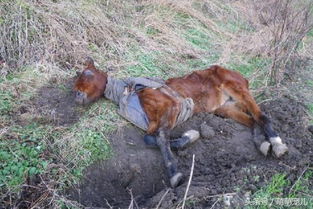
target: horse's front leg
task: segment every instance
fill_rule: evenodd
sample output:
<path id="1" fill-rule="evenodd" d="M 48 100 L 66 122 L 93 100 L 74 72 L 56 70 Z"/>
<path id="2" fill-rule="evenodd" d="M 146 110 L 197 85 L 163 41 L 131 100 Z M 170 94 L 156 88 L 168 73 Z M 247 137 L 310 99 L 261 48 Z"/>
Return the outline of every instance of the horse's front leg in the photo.
<path id="1" fill-rule="evenodd" d="M 168 174 L 170 181 L 171 187 L 175 188 L 176 187 L 183 182 L 183 174 L 177 171 L 177 160 L 175 159 L 170 147 L 169 136 L 169 130 L 164 130 L 162 129 L 158 131 L 160 132 L 156 138 L 156 142 L 161 151 Z"/>

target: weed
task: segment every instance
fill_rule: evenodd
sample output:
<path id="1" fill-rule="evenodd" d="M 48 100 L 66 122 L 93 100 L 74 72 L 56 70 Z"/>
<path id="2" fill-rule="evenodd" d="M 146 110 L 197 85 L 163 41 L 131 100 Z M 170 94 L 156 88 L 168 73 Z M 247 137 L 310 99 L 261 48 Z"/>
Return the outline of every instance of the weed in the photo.
<path id="1" fill-rule="evenodd" d="M 24 182 L 26 177 L 42 173 L 46 168 L 49 162 L 41 156 L 45 149 L 46 149 L 43 137 L 44 138 L 46 134 L 46 130 L 36 124 L 32 124 L 23 128 L 21 127 L 13 127 L 11 131 L 15 134 L 10 139 L 3 138 L 0 143 L 1 144 L 0 157 L 0 184 L 1 190 L 10 189 L 14 188 Z"/>
<path id="2" fill-rule="evenodd" d="M 311 80 L 307 80 L 306 82 L 305 80 L 306 85 L 310 86 L 308 87 L 313 87 L 313 81 Z"/>
<path id="3" fill-rule="evenodd" d="M 6 114 L 12 109 L 13 101 L 13 97 L 11 93 L 9 92 L 0 91 L 0 114 L 3 115 L 1 114 Z"/>

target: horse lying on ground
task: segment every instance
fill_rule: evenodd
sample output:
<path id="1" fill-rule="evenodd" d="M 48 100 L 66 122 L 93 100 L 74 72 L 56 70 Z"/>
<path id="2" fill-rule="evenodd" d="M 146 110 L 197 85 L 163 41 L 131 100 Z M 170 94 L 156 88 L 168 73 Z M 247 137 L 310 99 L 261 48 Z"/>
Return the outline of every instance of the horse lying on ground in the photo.
<path id="1" fill-rule="evenodd" d="M 199 138 L 199 132 L 192 130 L 186 132 L 180 139 L 170 140 L 169 137 L 170 131 L 178 124 L 183 122 L 196 113 L 205 112 L 213 113 L 221 116 L 231 118 L 240 123 L 251 128 L 260 127 L 266 137 L 266 141 L 262 142 L 253 140 L 257 147 L 265 156 L 272 150 L 276 157 L 280 157 L 289 150 L 272 127 L 270 120 L 264 115 L 249 92 L 248 82 L 242 75 L 237 72 L 215 65 L 207 69 L 195 71 L 182 77 L 175 78 L 171 78 L 165 81 L 159 79 L 137 78 L 119 80 L 113 78 L 106 73 L 101 71 L 96 68 L 92 59 L 88 58 L 85 64 L 86 66 L 82 73 L 78 73 L 78 77 L 75 83 L 74 89 L 76 92 L 76 102 L 80 104 L 88 104 L 104 96 L 120 105 L 120 113 L 136 125 L 145 130 L 147 134 L 144 139 L 147 144 L 158 146 L 162 154 L 169 177 L 171 186 L 175 187 L 182 182 L 183 176 L 177 169 L 177 163 L 172 153 L 171 148 L 179 148 L 183 147 Z M 132 104 L 131 108 L 128 107 L 126 100 Z M 140 106 L 136 108 L 136 104 Z"/>

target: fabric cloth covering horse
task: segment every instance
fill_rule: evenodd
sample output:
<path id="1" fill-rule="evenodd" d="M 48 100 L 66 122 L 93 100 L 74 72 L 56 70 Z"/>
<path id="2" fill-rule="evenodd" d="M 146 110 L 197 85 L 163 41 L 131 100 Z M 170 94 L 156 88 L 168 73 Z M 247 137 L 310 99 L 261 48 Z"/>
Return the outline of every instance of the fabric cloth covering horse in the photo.
<path id="1" fill-rule="evenodd" d="M 161 90 L 170 96 L 178 98 L 180 105 L 180 110 L 176 122 L 175 126 L 181 124 L 193 115 L 194 103 L 191 98 L 185 98 L 181 97 L 178 93 L 171 89 L 166 85 L 164 80 L 156 78 L 152 78 L 142 77 L 133 78 L 133 77 L 121 80 L 108 77 L 108 79 L 104 96 L 119 105 L 118 113 L 123 117 L 129 121 L 136 126 L 146 131 L 148 129 L 149 121 L 147 116 L 140 103 L 137 92 L 145 88 L 163 89 Z"/>

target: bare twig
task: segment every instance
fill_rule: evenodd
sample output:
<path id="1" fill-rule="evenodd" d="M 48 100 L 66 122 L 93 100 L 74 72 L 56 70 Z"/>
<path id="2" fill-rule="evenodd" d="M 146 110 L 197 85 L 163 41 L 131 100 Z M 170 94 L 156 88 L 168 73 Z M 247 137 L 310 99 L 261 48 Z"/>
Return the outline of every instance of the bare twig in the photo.
<path id="1" fill-rule="evenodd" d="M 304 168 L 302 172 L 298 178 L 292 186 L 289 191 L 289 195 L 291 193 L 294 187 L 299 181 L 307 170 L 309 166 L 308 166 Z"/>
<path id="2" fill-rule="evenodd" d="M 185 205 L 185 202 L 187 198 L 187 196 L 191 182 L 193 174 L 194 169 L 195 155 L 194 153 L 192 159 L 192 164 L 190 174 L 189 179 L 186 190 L 184 197 L 182 208 L 183 209 L 184 209 Z"/>
<path id="3" fill-rule="evenodd" d="M 170 190 L 171 189 L 167 189 L 166 191 L 162 196 L 159 202 L 156 207 L 156 209 L 159 209 L 160 205 L 161 205 L 163 200 Z"/>
<path id="4" fill-rule="evenodd" d="M 210 209 L 214 209 L 213 208 L 217 203 L 220 199 L 218 198 L 213 204 Z"/>
<path id="5" fill-rule="evenodd" d="M 131 209 L 138 208 L 138 206 L 133 196 L 132 191 L 131 189 L 128 189 L 128 191 L 131 197 L 131 201 L 129 206 L 128 209 Z"/>
<path id="6" fill-rule="evenodd" d="M 232 196 L 233 196 L 237 194 L 238 193 L 222 193 L 224 194 L 220 194 L 208 196 L 204 197 L 207 199 L 208 198 L 218 197 L 222 197 L 226 195 L 229 196 L 227 195 Z"/>

